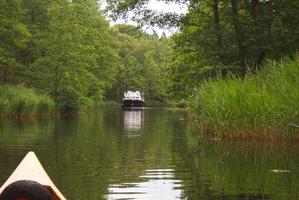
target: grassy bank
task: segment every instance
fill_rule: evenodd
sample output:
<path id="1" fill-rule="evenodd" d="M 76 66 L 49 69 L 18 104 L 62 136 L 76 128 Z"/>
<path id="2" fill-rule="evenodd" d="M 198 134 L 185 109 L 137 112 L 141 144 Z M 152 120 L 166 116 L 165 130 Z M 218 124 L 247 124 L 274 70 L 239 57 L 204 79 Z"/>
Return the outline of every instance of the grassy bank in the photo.
<path id="1" fill-rule="evenodd" d="M 55 104 L 53 100 L 49 96 L 45 95 L 40 95 L 31 89 L 26 88 L 19 86 L 2 85 L 0 88 L 0 114 L 1 118 L 9 116 L 28 115 L 36 115 L 48 113 L 53 112 L 55 108 Z"/>
<path id="2" fill-rule="evenodd" d="M 189 112 L 194 116 L 202 127 L 220 137 L 236 137 L 249 138 L 253 137 L 260 138 L 264 137 L 271 138 L 276 138 L 285 137 L 299 132 L 299 60 L 294 61 L 287 61 L 280 63 L 270 62 L 264 66 L 262 71 L 255 75 L 248 76 L 244 79 L 238 78 L 232 78 L 213 80 L 207 81 L 198 88 L 196 90 L 188 103 Z"/>

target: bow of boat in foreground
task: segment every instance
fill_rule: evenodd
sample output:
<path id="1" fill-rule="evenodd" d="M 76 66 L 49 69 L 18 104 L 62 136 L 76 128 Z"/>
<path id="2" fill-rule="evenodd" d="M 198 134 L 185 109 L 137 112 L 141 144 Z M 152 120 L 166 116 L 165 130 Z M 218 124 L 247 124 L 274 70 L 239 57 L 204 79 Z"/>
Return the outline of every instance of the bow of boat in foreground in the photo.
<path id="1" fill-rule="evenodd" d="M 2 196 L 13 196 L 8 193 L 14 193 L 13 195 L 14 197 L 9 199 L 15 200 L 22 199 L 30 200 L 36 197 L 31 197 L 37 194 L 31 194 L 30 195 L 31 191 L 23 191 L 38 186 L 40 186 L 40 189 L 45 191 L 50 194 L 52 200 L 66 200 L 62 193 L 58 189 L 54 184 L 42 166 L 35 153 L 31 151 L 26 155 L 18 166 L 5 183 L 1 186 L 0 191 L 0 199 L 6 199 Z M 26 184 L 30 184 L 27 187 Z"/>

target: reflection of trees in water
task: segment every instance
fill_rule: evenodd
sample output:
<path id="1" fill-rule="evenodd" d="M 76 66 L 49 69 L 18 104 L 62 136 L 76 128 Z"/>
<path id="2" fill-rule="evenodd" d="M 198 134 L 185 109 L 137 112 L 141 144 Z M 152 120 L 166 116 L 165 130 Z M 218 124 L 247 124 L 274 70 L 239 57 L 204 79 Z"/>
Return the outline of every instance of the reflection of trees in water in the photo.
<path id="1" fill-rule="evenodd" d="M 67 119 L 60 119 L 30 122 L 24 124 L 12 125 L 5 123 L 1 124 L 0 141 L 0 176 L 4 180 L 24 155 L 22 148 L 33 150 L 37 151 L 38 156 L 55 183 L 68 199 L 104 199 L 103 195 L 107 194 L 108 189 L 112 184 L 131 183 L 141 183 L 149 181 L 141 175 L 147 174 L 147 169 L 167 169 L 174 168 L 172 180 L 182 180 L 183 189 L 182 195 L 188 199 L 221 199 L 225 200 L 232 199 L 250 199 L 254 200 L 270 198 L 280 200 L 298 199 L 299 175 L 293 172 L 298 171 L 299 161 L 297 155 L 298 149 L 283 144 L 269 147 L 263 144 L 227 143 L 221 141 L 203 140 L 198 137 L 198 131 L 189 123 L 179 119 L 182 115 L 171 111 L 151 110 L 144 111 L 139 137 L 124 137 L 125 130 L 124 123 L 124 112 L 120 109 L 109 109 Z M 270 171 L 274 169 L 289 169 L 292 173 L 276 174 Z M 13 157 L 8 154 L 16 151 Z"/>
<path id="2" fill-rule="evenodd" d="M 191 199 L 226 199 L 224 200 L 237 199 L 244 200 L 250 199 L 254 200 L 263 199 L 297 199 L 299 196 L 297 189 L 299 186 L 299 179 L 298 175 L 292 174 L 282 174 L 278 175 L 271 172 L 271 169 L 279 167 L 285 169 L 296 169 L 299 165 L 299 160 L 291 147 L 285 144 L 273 145 L 268 146 L 264 144 L 250 143 L 252 144 L 240 143 L 228 143 L 221 141 L 204 140 L 199 138 L 195 141 L 193 132 L 198 135 L 197 130 L 193 130 L 185 124 L 174 123 L 175 136 L 172 144 L 175 151 L 174 157 L 176 168 L 176 177 L 184 181 L 184 197 Z M 187 134 L 180 134 L 183 132 Z"/>
<path id="3" fill-rule="evenodd" d="M 67 191 L 66 195 L 68 199 L 101 199 L 102 195 L 106 194 L 110 185 L 115 184 L 141 182 L 144 179 L 139 177 L 148 169 L 165 168 L 169 167 L 171 160 L 171 153 L 168 148 L 171 141 L 171 134 L 164 134 L 165 130 L 171 132 L 170 124 L 165 120 L 169 118 L 167 113 L 163 111 L 143 114 L 144 120 L 139 137 L 124 137 L 124 116 L 122 110 L 113 109 L 101 111 L 102 115 L 89 115 L 79 118 L 79 121 L 74 122 L 71 137 L 62 134 L 58 136 L 58 146 L 60 153 L 60 166 L 64 173 L 64 180 L 61 181 L 62 189 Z M 76 174 L 76 178 L 71 176 Z"/>

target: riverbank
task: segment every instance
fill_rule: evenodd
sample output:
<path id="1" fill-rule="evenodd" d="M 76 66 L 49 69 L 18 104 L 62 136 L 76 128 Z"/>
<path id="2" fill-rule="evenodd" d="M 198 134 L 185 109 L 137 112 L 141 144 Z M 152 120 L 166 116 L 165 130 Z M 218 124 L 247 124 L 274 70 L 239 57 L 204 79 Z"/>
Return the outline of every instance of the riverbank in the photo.
<path id="1" fill-rule="evenodd" d="M 194 95 L 188 100 L 188 109 L 190 114 L 195 118 L 199 125 L 204 131 L 221 138 L 241 138 L 248 139 L 253 138 L 260 139 L 265 138 L 270 139 L 297 138 L 299 134 L 299 59 L 292 61 L 285 61 L 281 63 L 270 62 L 263 66 L 263 70 L 255 75 L 249 75 L 243 79 L 234 77 L 207 81 L 194 91 Z"/>
<path id="2" fill-rule="evenodd" d="M 172 108 L 171 104 L 165 101 L 159 101 L 151 100 L 147 100 L 146 103 L 146 107 L 150 107 L 161 108 L 169 107 L 171 106 Z M 121 102 L 113 101 L 103 101 L 98 103 L 97 102 L 96 107 L 111 106 L 115 106 L 120 107 L 122 106 L 122 103 Z"/>
<path id="3" fill-rule="evenodd" d="M 21 86 L 3 85 L 0 88 L 0 119 L 10 119 L 25 118 L 31 116 L 41 116 L 48 115 L 55 111 L 55 104 L 53 99 L 47 95 L 42 95 L 31 89 L 26 88 Z"/>

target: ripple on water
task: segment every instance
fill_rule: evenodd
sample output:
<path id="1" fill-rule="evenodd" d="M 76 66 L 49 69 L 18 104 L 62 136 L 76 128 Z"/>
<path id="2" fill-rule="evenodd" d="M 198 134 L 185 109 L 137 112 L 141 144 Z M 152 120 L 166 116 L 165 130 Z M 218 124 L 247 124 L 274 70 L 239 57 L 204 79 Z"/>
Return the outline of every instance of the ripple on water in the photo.
<path id="1" fill-rule="evenodd" d="M 143 174 L 138 177 L 144 181 L 139 182 L 131 183 L 111 184 L 108 189 L 108 194 L 104 197 L 109 200 L 126 199 L 151 200 L 158 200 L 168 200 L 181 199 L 182 193 L 182 181 L 175 179 L 174 173 L 174 169 L 147 169 Z"/>

